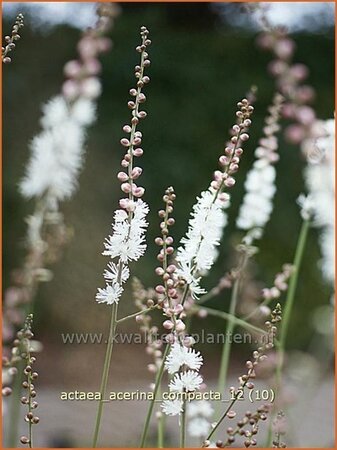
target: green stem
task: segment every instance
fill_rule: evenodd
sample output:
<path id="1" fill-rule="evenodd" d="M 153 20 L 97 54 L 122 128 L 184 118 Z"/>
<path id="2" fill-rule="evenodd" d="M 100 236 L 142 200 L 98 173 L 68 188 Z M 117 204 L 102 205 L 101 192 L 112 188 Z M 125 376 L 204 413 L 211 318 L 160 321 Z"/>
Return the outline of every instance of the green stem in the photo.
<path id="1" fill-rule="evenodd" d="M 160 414 L 162 415 L 158 418 L 157 437 L 157 447 L 159 448 L 163 448 L 164 446 L 164 436 L 165 422 L 165 418 L 164 414 Z M 159 389 L 158 394 L 160 397 L 160 391 Z"/>
<path id="2" fill-rule="evenodd" d="M 170 344 L 167 344 L 164 352 L 162 358 L 162 362 L 160 367 L 157 373 L 155 381 L 155 385 L 153 393 L 153 398 L 150 402 L 148 410 L 146 417 L 141 439 L 140 448 L 144 448 L 146 439 L 153 410 L 155 402 L 156 399 L 158 394 L 161 383 L 162 378 L 164 371 L 165 360 L 170 348 Z"/>
<path id="3" fill-rule="evenodd" d="M 183 405 L 183 410 L 181 414 L 180 431 L 180 448 L 185 448 L 186 427 L 186 400 L 184 400 Z"/>
<path id="4" fill-rule="evenodd" d="M 100 390 L 100 398 L 97 411 L 96 418 L 92 447 L 96 449 L 98 439 L 103 409 L 104 404 L 109 372 L 113 347 L 114 338 L 117 324 L 117 316 L 118 304 L 114 303 L 111 309 L 111 317 L 109 333 L 108 342 L 105 357 L 102 376 Z"/>
<path id="5" fill-rule="evenodd" d="M 224 393 L 227 380 L 229 362 L 231 350 L 231 346 L 232 340 L 228 338 L 233 334 L 235 324 L 234 320 L 228 320 L 225 335 L 225 342 L 223 346 L 222 353 L 218 383 L 218 392 Z M 238 275 L 234 283 L 230 302 L 229 313 L 231 316 L 235 316 L 236 308 L 237 306 L 239 289 L 243 271 L 245 267 L 248 260 L 248 255 L 245 253 L 242 258 L 241 263 L 238 269 Z"/>
<path id="6" fill-rule="evenodd" d="M 145 314 L 159 308 L 159 305 L 155 305 L 148 308 L 141 310 L 138 311 L 134 313 L 124 317 L 117 320 L 117 324 L 121 323 L 135 317 L 140 315 Z"/>
<path id="7" fill-rule="evenodd" d="M 213 309 L 214 308 L 204 307 L 205 306 L 199 307 L 198 305 L 193 307 L 194 308 L 198 310 L 200 309 L 203 310 L 207 311 L 208 314 L 211 315 L 221 318 L 228 321 L 232 321 L 235 324 L 241 326 L 249 331 L 252 331 L 265 334 L 267 332 L 266 331 L 249 323 L 244 320 L 225 312 Z"/>
<path id="8" fill-rule="evenodd" d="M 304 220 L 302 224 L 296 247 L 293 265 L 294 269 L 289 281 L 289 285 L 285 305 L 283 309 L 280 336 L 278 346 L 278 363 L 276 369 L 276 378 L 275 395 L 276 399 L 281 386 L 282 374 L 284 359 L 285 347 L 290 321 L 292 311 L 294 302 L 300 268 L 302 263 L 305 248 L 307 240 L 308 232 L 310 228 L 310 220 Z M 272 428 L 272 415 L 269 424 L 267 440 L 267 446 L 271 446 L 273 437 Z"/>

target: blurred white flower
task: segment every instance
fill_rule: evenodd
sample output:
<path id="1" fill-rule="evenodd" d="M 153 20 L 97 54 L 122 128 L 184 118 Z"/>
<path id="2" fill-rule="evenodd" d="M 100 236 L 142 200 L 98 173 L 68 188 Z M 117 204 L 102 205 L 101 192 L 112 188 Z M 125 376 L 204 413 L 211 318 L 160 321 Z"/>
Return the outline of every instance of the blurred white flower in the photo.
<path id="1" fill-rule="evenodd" d="M 61 95 L 52 99 L 42 108 L 43 112 L 41 123 L 43 129 L 32 141 L 30 145 L 31 154 L 24 177 L 20 184 L 20 190 L 23 196 L 27 198 L 46 196 L 46 200 L 50 208 L 57 209 L 57 202 L 70 198 L 77 188 L 79 172 L 83 164 L 84 154 L 85 127 L 90 125 L 95 119 L 95 107 L 91 101 L 79 98 L 73 105 L 69 105 Z"/>
<path id="2" fill-rule="evenodd" d="M 305 173 L 305 177 L 313 214 L 314 225 L 321 229 L 320 241 L 322 258 L 321 265 L 322 271 L 325 279 L 333 285 L 335 276 L 334 264 L 335 258 L 334 232 L 335 224 L 334 220 L 335 210 L 335 119 L 330 119 L 323 123 L 325 132 L 325 136 L 318 138 L 316 144 L 320 154 L 320 158 L 313 161 L 309 161 Z"/>
<path id="3" fill-rule="evenodd" d="M 211 426 L 210 422 L 206 419 L 202 417 L 196 417 L 194 418 L 188 422 L 187 433 L 192 437 L 201 438 L 205 438 L 208 434 L 211 428 Z"/>

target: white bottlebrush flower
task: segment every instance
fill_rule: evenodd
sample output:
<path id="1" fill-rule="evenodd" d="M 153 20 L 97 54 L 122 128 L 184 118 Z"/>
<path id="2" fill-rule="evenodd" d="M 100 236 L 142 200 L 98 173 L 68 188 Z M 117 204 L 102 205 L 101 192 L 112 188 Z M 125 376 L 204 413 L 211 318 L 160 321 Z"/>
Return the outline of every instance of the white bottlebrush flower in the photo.
<path id="1" fill-rule="evenodd" d="M 215 262 L 217 255 L 217 246 L 219 246 L 223 231 L 227 223 L 227 217 L 224 209 L 229 206 L 229 200 L 224 200 L 219 198 L 215 198 L 215 190 L 211 187 L 206 191 L 202 192 L 196 203 L 193 207 L 186 236 L 181 241 L 181 245 L 178 249 L 177 253 L 178 269 L 177 274 L 183 278 L 190 285 L 192 293 L 196 297 L 205 291 L 200 288 L 197 274 L 206 274 Z"/>
<path id="2" fill-rule="evenodd" d="M 161 405 L 161 407 L 163 411 L 166 415 L 172 416 L 179 415 L 183 412 L 183 403 L 182 401 L 177 399 L 178 400 L 164 400 Z"/>
<path id="3" fill-rule="evenodd" d="M 108 263 L 108 267 L 109 268 L 104 271 L 104 277 L 106 281 L 113 282 L 118 282 L 119 270 L 118 266 L 113 262 L 109 262 L 111 263 Z M 129 279 L 130 273 L 129 269 L 127 266 L 123 265 L 121 271 L 120 278 L 121 276 L 121 282 L 124 283 Z"/>
<path id="4" fill-rule="evenodd" d="M 237 221 L 237 227 L 243 230 L 251 230 L 255 228 L 264 228 L 270 217 L 273 207 L 272 199 L 273 199 L 276 189 L 275 185 L 276 171 L 273 165 L 266 158 L 262 158 L 255 161 L 252 168 L 249 172 L 246 179 L 245 184 L 246 193 L 244 197 L 243 202 L 240 208 L 239 215 Z"/>
<path id="5" fill-rule="evenodd" d="M 172 380 L 169 385 L 170 391 L 175 392 L 192 392 L 199 389 L 203 381 L 202 377 L 196 372 L 191 370 L 189 370 L 181 373 L 177 373 Z"/>
<path id="6" fill-rule="evenodd" d="M 98 288 L 98 292 L 96 295 L 96 301 L 99 303 L 106 303 L 110 305 L 114 303 L 118 303 L 120 297 L 123 291 L 123 288 L 117 283 L 113 283 L 112 285 L 108 284 L 107 283 L 106 288 L 100 289 L 102 288 Z"/>
<path id="7" fill-rule="evenodd" d="M 211 426 L 210 422 L 206 419 L 202 417 L 196 417 L 194 418 L 188 422 L 187 430 L 188 434 L 192 437 L 201 438 L 205 438 L 208 434 L 210 432 Z"/>
<path id="8" fill-rule="evenodd" d="M 27 198 L 47 196 L 50 207 L 56 208 L 58 202 L 69 198 L 73 195 L 78 183 L 78 175 L 83 163 L 84 151 L 85 127 L 91 124 L 95 118 L 95 113 L 93 103 L 82 99 L 77 100 L 72 106 L 68 105 L 61 95 L 50 100 L 43 108 L 43 116 L 41 120 L 42 130 L 32 141 L 30 146 L 31 156 L 27 166 L 25 175 L 20 184 L 21 194 Z"/>
<path id="9" fill-rule="evenodd" d="M 171 348 L 170 352 L 165 361 L 165 369 L 168 370 L 168 373 L 172 374 L 178 371 L 182 365 L 186 365 L 190 369 L 198 371 L 203 363 L 203 359 L 200 353 L 191 348 L 186 347 L 177 342 L 175 342 Z"/>
<path id="10" fill-rule="evenodd" d="M 149 211 L 148 205 L 139 198 L 135 204 L 134 214 L 130 223 L 128 220 L 128 216 L 125 210 L 116 210 L 114 218 L 114 222 L 112 226 L 113 230 L 113 234 L 106 239 L 105 246 L 105 250 L 103 254 L 112 258 L 119 257 L 123 263 L 125 263 L 130 260 L 137 260 L 144 254 L 146 249 L 145 236 L 145 232 L 148 225 L 145 219 L 146 216 Z"/>
<path id="11" fill-rule="evenodd" d="M 210 418 L 213 416 L 214 410 L 210 402 L 206 400 L 200 400 L 196 401 L 193 401 L 188 404 L 187 413 L 187 417 L 192 418 L 199 416 L 205 417 L 206 418 Z"/>
<path id="12" fill-rule="evenodd" d="M 331 119 L 323 123 L 323 127 L 325 131 L 325 136 L 318 138 L 316 144 L 320 155 L 320 159 L 310 160 L 305 172 L 305 178 L 311 204 L 314 225 L 321 229 L 321 234 L 320 239 L 322 258 L 321 265 L 323 274 L 327 281 L 333 284 L 335 275 L 334 270 L 334 233 L 335 223 L 334 219 L 335 211 L 335 120 Z"/>

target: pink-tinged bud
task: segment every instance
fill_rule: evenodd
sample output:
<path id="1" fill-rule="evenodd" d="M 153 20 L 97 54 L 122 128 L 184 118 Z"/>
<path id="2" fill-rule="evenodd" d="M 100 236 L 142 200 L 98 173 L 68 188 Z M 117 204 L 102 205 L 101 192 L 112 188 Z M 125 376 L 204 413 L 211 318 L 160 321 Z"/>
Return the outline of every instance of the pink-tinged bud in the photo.
<path id="1" fill-rule="evenodd" d="M 175 272 L 176 270 L 176 266 L 172 264 L 168 266 L 166 270 L 169 274 L 170 272 L 170 274 Z"/>
<path id="2" fill-rule="evenodd" d="M 271 311 L 271 310 L 268 306 L 264 305 L 261 305 L 259 308 L 260 313 L 264 316 L 266 317 L 270 315 Z"/>
<path id="3" fill-rule="evenodd" d="M 198 317 L 203 318 L 207 317 L 208 314 L 206 310 L 204 309 L 200 309 L 198 312 Z"/>
<path id="4" fill-rule="evenodd" d="M 285 130 L 284 134 L 287 141 L 293 144 L 298 144 L 303 140 L 305 136 L 305 132 L 304 128 L 300 125 L 294 125 L 296 124 L 292 125 L 289 125 Z"/>
<path id="5" fill-rule="evenodd" d="M 186 336 L 184 339 L 183 344 L 184 342 L 184 346 L 188 347 L 192 347 L 195 343 L 195 339 L 191 336 Z"/>
<path id="6" fill-rule="evenodd" d="M 121 188 L 121 190 L 125 193 L 130 193 L 131 191 L 131 187 L 130 183 L 122 183 Z"/>
<path id="7" fill-rule="evenodd" d="M 148 364 L 148 366 L 147 366 L 150 373 L 156 373 L 157 369 L 155 365 L 156 364 Z"/>
<path id="8" fill-rule="evenodd" d="M 167 335 L 166 338 L 165 337 L 167 343 L 172 345 L 173 343 L 174 345 L 175 340 L 175 336 L 171 333 Z"/>
<path id="9" fill-rule="evenodd" d="M 131 127 L 128 125 L 124 125 L 123 127 L 123 131 L 126 133 L 130 133 L 131 131 Z"/>
<path id="10" fill-rule="evenodd" d="M 128 139 L 124 138 L 123 137 L 120 141 L 120 142 L 124 147 L 128 147 L 130 145 L 130 141 Z"/>
<path id="11" fill-rule="evenodd" d="M 264 299 L 269 300 L 272 298 L 270 291 L 270 289 L 266 288 L 262 289 L 262 290 L 261 294 Z"/>
<path id="12" fill-rule="evenodd" d="M 186 327 L 183 321 L 179 319 L 179 320 L 176 321 L 176 329 L 179 333 L 180 332 L 184 331 Z"/>
<path id="13" fill-rule="evenodd" d="M 228 193 L 222 192 L 224 193 L 220 193 L 218 196 L 218 199 L 223 202 L 228 202 L 230 199 L 230 195 Z"/>
<path id="14" fill-rule="evenodd" d="M 155 240 L 156 245 L 162 246 L 163 244 L 163 239 L 161 237 L 157 237 Z"/>
<path id="15" fill-rule="evenodd" d="M 85 69 L 89 75 L 96 75 L 100 73 L 101 71 L 101 64 L 96 58 L 92 58 L 92 59 L 85 61 Z"/>
<path id="16" fill-rule="evenodd" d="M 165 275 L 164 274 L 165 272 L 163 268 L 162 267 L 158 267 L 155 269 L 155 273 L 159 276 Z"/>
<path id="17" fill-rule="evenodd" d="M 240 126 L 236 124 L 234 125 L 233 125 L 232 129 L 234 133 L 239 133 L 240 131 Z"/>
<path id="18" fill-rule="evenodd" d="M 178 294 L 176 289 L 172 287 L 172 289 L 171 287 L 168 291 L 169 295 L 172 299 L 174 299 L 178 298 Z"/>
<path id="19" fill-rule="evenodd" d="M 169 255 L 173 254 L 174 252 L 174 248 L 172 247 L 167 247 L 166 249 L 166 253 Z"/>
<path id="20" fill-rule="evenodd" d="M 217 181 L 222 181 L 223 175 L 223 173 L 221 171 L 217 170 L 214 173 L 214 180 Z"/>
<path id="21" fill-rule="evenodd" d="M 127 174 L 124 172 L 119 172 L 117 176 L 118 180 L 122 182 L 126 182 L 129 178 Z"/>
<path id="22" fill-rule="evenodd" d="M 77 82 L 72 80 L 68 80 L 64 82 L 62 88 L 62 92 L 64 96 L 66 99 L 71 101 L 75 99 L 79 96 L 80 91 L 79 86 Z"/>
<path id="23" fill-rule="evenodd" d="M 143 322 L 143 318 L 142 315 L 137 315 L 135 318 L 136 322 L 138 323 L 142 323 Z"/>
<path id="24" fill-rule="evenodd" d="M 134 145 L 136 146 L 141 144 L 141 138 L 139 137 L 135 137 L 133 141 L 133 145 Z"/>
<path id="25" fill-rule="evenodd" d="M 278 60 L 272 60 L 268 65 L 268 70 L 270 74 L 276 77 L 281 75 L 286 71 L 288 66 L 287 65 L 284 61 Z"/>
<path id="26" fill-rule="evenodd" d="M 135 167 L 132 169 L 131 176 L 133 179 L 137 179 L 142 173 L 142 168 L 138 167 Z"/>
<path id="27" fill-rule="evenodd" d="M 310 86 L 305 85 L 303 86 L 298 87 L 295 93 L 295 96 L 298 102 L 303 103 L 307 103 L 312 102 L 315 97 L 315 93 L 314 89 Z"/>
<path id="28" fill-rule="evenodd" d="M 155 291 L 160 294 L 164 294 L 165 293 L 165 289 L 164 286 L 160 285 L 158 285 L 155 287 Z"/>
<path id="29" fill-rule="evenodd" d="M 174 237 L 168 236 L 165 241 L 166 244 L 168 245 L 172 245 L 173 241 L 174 241 L 173 238 Z"/>
<path id="30" fill-rule="evenodd" d="M 184 309 L 183 305 L 179 304 L 175 306 L 174 309 L 174 313 L 177 315 L 179 315 Z"/>
<path id="31" fill-rule="evenodd" d="M 102 52 L 106 52 L 110 50 L 112 46 L 112 42 L 109 38 L 103 37 L 102 37 L 97 40 L 97 46 L 99 51 Z"/>
<path id="32" fill-rule="evenodd" d="M 224 155 L 221 155 L 219 158 L 219 163 L 223 166 L 229 165 L 228 164 L 229 162 L 229 158 Z"/>
<path id="33" fill-rule="evenodd" d="M 77 47 L 80 54 L 83 59 L 90 59 L 95 57 L 96 56 L 97 48 L 96 43 L 94 39 L 90 37 L 83 37 L 79 42 Z"/>
<path id="34" fill-rule="evenodd" d="M 307 106 L 302 106 L 297 109 L 296 113 L 296 117 L 300 123 L 307 126 L 308 125 L 312 124 L 315 120 L 316 118 L 314 110 L 311 107 Z"/>
<path id="35" fill-rule="evenodd" d="M 275 46 L 274 49 L 276 55 L 280 58 L 284 60 L 286 60 L 291 57 L 294 51 L 295 47 L 295 42 L 288 38 L 282 38 L 284 39 L 278 41 Z"/>
<path id="36" fill-rule="evenodd" d="M 232 164 L 234 163 L 230 164 L 229 168 L 231 172 L 235 172 L 239 169 L 239 165 L 237 164 Z"/>
<path id="37" fill-rule="evenodd" d="M 163 327 L 168 330 L 172 330 L 174 326 L 173 322 L 171 320 L 167 320 L 163 322 Z"/>
<path id="38" fill-rule="evenodd" d="M 232 161 L 230 161 L 234 164 L 238 164 L 240 160 L 241 159 L 237 156 L 233 156 Z"/>
<path id="39" fill-rule="evenodd" d="M 142 197 L 144 195 L 145 189 L 142 187 L 137 187 L 133 188 L 133 195 L 138 198 Z"/>
<path id="40" fill-rule="evenodd" d="M 74 78 L 79 76 L 80 73 L 82 68 L 81 64 L 76 60 L 72 60 L 68 62 L 67 62 L 64 67 L 64 73 L 66 77 Z"/>
<path id="41" fill-rule="evenodd" d="M 212 181 L 211 183 L 211 187 L 216 190 L 217 190 L 221 187 L 220 186 L 221 183 L 217 181 Z"/>
<path id="42" fill-rule="evenodd" d="M 294 65 L 290 67 L 290 73 L 296 80 L 301 81 L 302 81 L 308 77 L 309 73 L 308 67 L 303 64 L 294 64 Z"/>
<path id="43" fill-rule="evenodd" d="M 256 42 L 257 46 L 261 48 L 262 49 L 266 49 L 264 50 L 271 49 L 273 46 L 275 41 L 275 37 L 272 35 L 268 33 L 263 33 L 265 34 L 261 34 L 257 37 Z"/>
<path id="44" fill-rule="evenodd" d="M 139 148 L 137 148 L 133 150 L 133 155 L 137 157 L 139 157 L 143 155 L 143 149 Z"/>
<path id="45" fill-rule="evenodd" d="M 129 199 L 124 198 L 119 200 L 119 205 L 122 209 L 126 209 L 128 208 L 129 200 Z"/>
<path id="46" fill-rule="evenodd" d="M 101 93 L 101 85 L 100 81 L 96 78 L 95 77 L 91 77 L 82 81 L 81 86 L 81 91 L 83 95 L 84 96 L 90 99 L 94 99 L 98 97 Z"/>
<path id="47" fill-rule="evenodd" d="M 296 110 L 296 108 L 294 104 L 290 103 L 284 103 L 282 109 L 282 116 L 285 118 L 290 119 L 294 118 Z"/>
<path id="48" fill-rule="evenodd" d="M 227 187 L 231 187 L 234 186 L 235 182 L 235 179 L 232 177 L 228 177 L 224 182 L 224 183 Z"/>
<path id="49" fill-rule="evenodd" d="M 227 147 L 225 148 L 225 152 L 228 156 L 232 156 L 234 151 L 233 148 L 234 147 Z"/>
<path id="50" fill-rule="evenodd" d="M 127 168 L 129 166 L 129 162 L 125 159 L 124 158 L 121 162 L 121 166 L 125 168 Z"/>
<path id="51" fill-rule="evenodd" d="M 270 289 L 270 293 L 273 299 L 274 298 L 278 298 L 280 297 L 280 293 L 279 289 L 275 288 L 277 287 L 273 287 Z"/>
<path id="52" fill-rule="evenodd" d="M 235 155 L 239 157 L 243 154 L 243 149 L 240 147 L 239 147 L 235 149 Z"/>
<path id="53" fill-rule="evenodd" d="M 244 133 L 240 135 L 240 139 L 243 141 L 247 141 L 249 139 L 249 135 L 246 133 Z"/>

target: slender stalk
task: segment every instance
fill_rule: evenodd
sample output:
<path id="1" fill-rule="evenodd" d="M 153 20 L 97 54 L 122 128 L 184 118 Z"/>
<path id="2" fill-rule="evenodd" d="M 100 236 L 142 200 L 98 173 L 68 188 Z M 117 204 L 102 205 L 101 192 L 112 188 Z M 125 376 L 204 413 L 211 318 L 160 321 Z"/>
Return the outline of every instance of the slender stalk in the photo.
<path id="1" fill-rule="evenodd" d="M 276 375 L 275 396 L 277 396 L 281 386 L 283 365 L 284 361 L 285 346 L 294 302 L 300 268 L 302 263 L 303 257 L 311 222 L 308 220 L 304 220 L 302 224 L 296 247 L 293 265 L 294 270 L 290 278 L 288 290 L 285 305 L 283 309 L 283 316 L 278 347 L 278 363 L 276 369 Z M 269 423 L 267 441 L 267 446 L 271 446 L 273 438 L 272 427 L 272 415 Z"/>
<path id="2" fill-rule="evenodd" d="M 165 417 L 162 413 L 158 419 L 157 434 L 157 447 L 159 448 L 163 448 L 164 446 L 164 439 L 165 421 Z M 159 397 L 160 395 L 160 390 L 159 388 L 158 395 Z"/>
<path id="3" fill-rule="evenodd" d="M 117 324 L 117 319 L 116 321 L 118 305 L 114 303 L 111 309 L 111 316 L 109 334 L 107 347 L 105 357 L 102 376 L 100 390 L 100 398 L 97 411 L 96 418 L 92 447 L 96 449 L 98 439 L 104 402 L 104 399 L 106 392 L 107 385 L 112 353 L 115 333 Z"/>
<path id="4" fill-rule="evenodd" d="M 151 311 L 159 308 L 159 306 L 157 305 L 153 305 L 155 306 L 152 306 L 143 310 L 140 310 L 134 313 L 124 317 L 117 320 L 117 324 L 121 323 L 128 320 L 140 315 L 145 314 Z"/>
<path id="5" fill-rule="evenodd" d="M 184 400 L 183 403 L 183 410 L 181 414 L 180 431 L 180 448 L 185 448 L 186 430 L 186 400 Z"/>
<path id="6" fill-rule="evenodd" d="M 231 350 L 231 339 L 228 337 L 231 336 L 234 330 L 235 324 L 234 320 L 228 320 L 225 335 L 226 339 L 222 349 L 222 353 L 218 383 L 218 392 L 224 392 L 227 381 L 228 369 Z M 248 260 L 248 255 L 244 253 L 238 269 L 238 275 L 234 283 L 230 302 L 229 313 L 231 316 L 235 316 L 238 298 L 239 289 L 243 271 L 245 267 Z"/>
<path id="7" fill-rule="evenodd" d="M 265 330 L 264 330 L 249 323 L 244 320 L 225 312 L 216 310 L 211 308 L 205 307 L 204 306 L 200 307 L 198 305 L 193 307 L 193 308 L 207 311 L 207 313 L 214 316 L 219 317 L 225 320 L 234 322 L 234 324 L 241 326 L 249 331 L 252 331 L 260 333 L 265 333 Z"/>
<path id="8" fill-rule="evenodd" d="M 162 378 L 164 371 L 165 360 L 171 346 L 167 344 L 164 352 L 162 358 L 162 363 L 156 375 L 153 399 L 150 401 L 148 410 L 145 421 L 144 427 L 141 438 L 140 448 L 144 448 L 147 435 L 149 427 L 150 421 L 153 411 L 154 406 L 159 390 L 161 383 Z"/>

